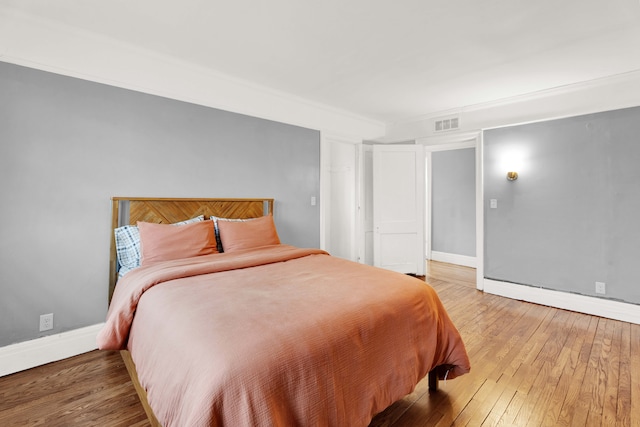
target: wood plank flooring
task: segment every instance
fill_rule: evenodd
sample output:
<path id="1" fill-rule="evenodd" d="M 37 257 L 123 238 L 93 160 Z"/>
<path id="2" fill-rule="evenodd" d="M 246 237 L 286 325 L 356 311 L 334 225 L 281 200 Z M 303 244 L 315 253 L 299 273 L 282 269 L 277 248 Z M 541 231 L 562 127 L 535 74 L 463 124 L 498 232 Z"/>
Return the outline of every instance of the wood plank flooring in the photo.
<path id="1" fill-rule="evenodd" d="M 418 385 L 415 391 L 374 418 L 370 427 L 445 426 L 640 426 L 640 325 L 636 325 L 503 298 L 475 290 L 475 270 L 441 263 L 430 262 L 425 280 L 435 288 L 462 336 L 472 363 L 472 373 L 440 385 L 439 392 L 430 394 L 425 379 Z"/>
<path id="2" fill-rule="evenodd" d="M 147 418 L 132 384 L 119 352 L 95 351 L 0 378 L 0 426 L 106 426 L 134 426 L 138 427 L 149 426 Z"/>
<path id="3" fill-rule="evenodd" d="M 436 290 L 463 337 L 472 363 L 471 373 L 451 381 L 441 382 L 439 392 L 429 393 L 425 378 L 410 395 L 392 405 L 373 419 L 369 427 L 448 426 L 640 426 L 640 326 L 508 299 L 479 292 L 475 288 L 475 269 L 430 262 L 426 279 Z M 0 426 L 149 426 L 119 353 L 94 351 L 83 355 L 0 378 Z"/>

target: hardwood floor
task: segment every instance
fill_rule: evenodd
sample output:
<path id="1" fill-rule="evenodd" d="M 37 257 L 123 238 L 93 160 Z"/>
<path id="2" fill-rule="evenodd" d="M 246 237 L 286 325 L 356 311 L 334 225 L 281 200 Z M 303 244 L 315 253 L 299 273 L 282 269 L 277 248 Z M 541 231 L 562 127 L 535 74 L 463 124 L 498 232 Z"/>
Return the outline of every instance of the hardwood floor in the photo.
<path id="1" fill-rule="evenodd" d="M 150 426 L 123 362 L 119 352 L 94 351 L 88 353 L 0 378 L 0 426 L 123 426 Z"/>
<path id="2" fill-rule="evenodd" d="M 435 288 L 464 339 L 472 364 L 472 373 L 450 381 L 440 382 L 439 392 L 428 393 L 426 378 L 417 386 L 415 391 L 376 416 L 369 427 L 446 426 L 640 426 L 640 326 L 508 299 L 476 291 L 474 269 L 433 262 L 428 264 L 427 281 Z M 119 352 L 93 352 L 0 378 L 0 426 L 149 426 Z"/>
<path id="3" fill-rule="evenodd" d="M 370 426 L 447 426 L 451 425 L 488 426 L 640 426 L 640 326 L 499 297 L 475 290 L 475 270 L 435 262 L 429 264 L 426 280 L 435 288 L 462 336 L 472 363 L 472 373 L 440 385 L 440 390 L 433 394 L 428 393 L 425 379 L 418 385 L 415 391 L 374 418 Z"/>

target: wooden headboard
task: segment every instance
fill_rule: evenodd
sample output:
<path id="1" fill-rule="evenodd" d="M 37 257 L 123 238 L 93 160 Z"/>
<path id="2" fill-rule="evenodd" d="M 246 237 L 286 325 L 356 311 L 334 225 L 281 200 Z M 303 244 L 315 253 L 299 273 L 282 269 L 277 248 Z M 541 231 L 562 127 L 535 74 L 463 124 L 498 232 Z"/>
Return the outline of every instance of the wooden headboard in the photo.
<path id="1" fill-rule="evenodd" d="M 138 221 L 170 224 L 202 215 L 207 219 L 211 216 L 230 218 L 254 218 L 273 213 L 273 198 L 266 199 L 254 198 L 250 199 L 238 198 L 150 198 L 128 197 L 112 197 L 112 222 L 109 289 L 109 303 L 113 294 L 117 277 L 117 263 L 115 241 L 113 229 L 125 225 L 135 225 Z"/>

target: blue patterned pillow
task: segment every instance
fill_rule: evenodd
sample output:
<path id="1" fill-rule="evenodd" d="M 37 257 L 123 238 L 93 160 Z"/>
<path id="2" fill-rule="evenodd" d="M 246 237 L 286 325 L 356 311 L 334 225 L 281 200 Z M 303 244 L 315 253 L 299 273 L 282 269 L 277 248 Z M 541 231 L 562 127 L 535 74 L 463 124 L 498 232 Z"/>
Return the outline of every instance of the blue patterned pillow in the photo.
<path id="1" fill-rule="evenodd" d="M 119 277 L 129 271 L 140 266 L 140 260 L 141 256 L 140 251 L 140 239 L 138 226 L 127 225 L 114 229 L 115 237 L 116 251 L 119 267 Z"/>
<path id="2" fill-rule="evenodd" d="M 115 229 L 114 228 L 116 250 L 118 265 L 118 276 L 121 277 L 128 272 L 140 266 L 141 252 L 139 231 L 137 226 L 130 225 L 126 225 Z M 179 225 L 202 221 L 204 220 L 204 215 L 187 220 L 175 223 L 174 225 Z"/>

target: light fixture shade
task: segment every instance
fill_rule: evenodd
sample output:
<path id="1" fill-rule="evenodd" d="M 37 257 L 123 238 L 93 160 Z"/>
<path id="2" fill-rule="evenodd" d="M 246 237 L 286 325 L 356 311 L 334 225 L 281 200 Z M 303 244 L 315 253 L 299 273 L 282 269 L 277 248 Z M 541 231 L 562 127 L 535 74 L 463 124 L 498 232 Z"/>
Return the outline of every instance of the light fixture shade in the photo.
<path id="1" fill-rule="evenodd" d="M 507 172 L 507 179 L 510 181 L 514 181 L 518 179 L 518 173 L 514 171 L 511 171 Z"/>

